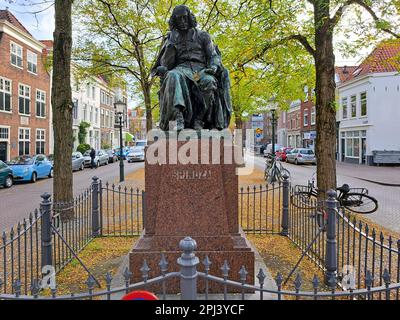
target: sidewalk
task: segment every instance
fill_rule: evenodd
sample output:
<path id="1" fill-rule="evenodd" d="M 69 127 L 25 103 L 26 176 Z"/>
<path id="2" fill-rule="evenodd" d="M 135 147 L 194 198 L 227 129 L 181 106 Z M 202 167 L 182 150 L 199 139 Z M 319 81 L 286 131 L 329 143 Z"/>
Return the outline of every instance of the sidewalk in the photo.
<path id="1" fill-rule="evenodd" d="M 341 162 L 337 162 L 337 173 L 341 175 L 352 177 L 371 182 L 376 183 L 383 185 L 394 186 L 400 186 L 400 167 L 380 167 L 361 165 L 345 163 Z"/>

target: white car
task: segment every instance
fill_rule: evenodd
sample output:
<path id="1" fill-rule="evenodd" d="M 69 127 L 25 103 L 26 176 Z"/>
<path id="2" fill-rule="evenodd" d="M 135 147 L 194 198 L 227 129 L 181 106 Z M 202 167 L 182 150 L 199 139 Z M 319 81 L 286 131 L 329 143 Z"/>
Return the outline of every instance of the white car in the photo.
<path id="1" fill-rule="evenodd" d="M 130 164 L 130 162 L 139 161 L 144 161 L 145 159 L 145 151 L 143 146 L 136 146 L 131 148 L 127 156 L 127 160 Z"/>

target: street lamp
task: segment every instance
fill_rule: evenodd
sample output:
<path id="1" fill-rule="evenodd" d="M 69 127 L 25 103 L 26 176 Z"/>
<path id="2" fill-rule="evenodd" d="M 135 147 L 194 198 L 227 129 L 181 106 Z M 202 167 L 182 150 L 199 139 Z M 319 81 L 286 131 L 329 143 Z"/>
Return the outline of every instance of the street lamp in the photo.
<path id="1" fill-rule="evenodd" d="M 272 119 L 272 147 L 271 151 L 272 155 L 272 159 L 275 159 L 275 130 L 277 123 L 277 118 L 276 114 L 277 108 L 275 100 L 276 100 L 276 97 L 274 95 L 269 101 L 271 104 L 269 110 L 270 108 Z"/>
<path id="2" fill-rule="evenodd" d="M 124 113 L 126 109 L 126 104 L 122 101 L 119 98 L 118 101 L 114 103 L 115 114 L 117 115 L 119 121 L 118 122 L 115 126 L 115 128 L 119 128 L 120 130 L 120 182 L 124 182 L 124 172 L 123 151 L 123 141 L 122 130 L 124 121 L 123 119 Z"/>

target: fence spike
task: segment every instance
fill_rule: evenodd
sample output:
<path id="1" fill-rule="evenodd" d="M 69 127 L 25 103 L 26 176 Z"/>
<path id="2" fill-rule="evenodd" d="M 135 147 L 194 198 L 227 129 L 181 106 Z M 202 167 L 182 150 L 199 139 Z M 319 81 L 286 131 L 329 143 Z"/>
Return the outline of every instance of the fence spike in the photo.
<path id="1" fill-rule="evenodd" d="M 3 231 L 2 238 L 3 243 L 5 246 L 7 239 L 7 235 L 5 231 Z"/>
<path id="2" fill-rule="evenodd" d="M 242 194 L 243 192 L 243 187 L 240 187 L 240 190 Z"/>
<path id="3" fill-rule="evenodd" d="M 380 233 L 380 241 L 383 242 L 384 240 L 384 236 L 382 230 Z"/>
<path id="4" fill-rule="evenodd" d="M 87 278 L 86 284 L 88 288 L 89 292 L 90 291 L 94 289 L 95 281 L 92 275 L 89 275 L 88 280 Z"/>
<path id="5" fill-rule="evenodd" d="M 392 245 L 393 241 L 392 237 L 393 236 L 389 235 L 388 242 L 389 243 L 389 247 Z"/>
<path id="6" fill-rule="evenodd" d="M 167 261 L 164 253 L 162 253 L 161 256 L 161 261 L 159 263 L 160 269 L 163 275 L 167 271 L 168 267 L 168 263 Z"/>
<path id="7" fill-rule="evenodd" d="M 105 276 L 106 285 L 109 286 L 110 286 L 113 279 L 113 278 L 110 272 L 107 272 Z"/>
<path id="8" fill-rule="evenodd" d="M 202 263 L 203 263 L 203 264 L 205 268 L 206 273 L 208 273 L 210 269 L 210 267 L 212 263 L 209 258 L 207 254 L 205 257 L 205 258 Z"/>
<path id="9" fill-rule="evenodd" d="M 148 278 L 148 274 L 150 270 L 149 265 L 148 267 L 147 261 L 148 260 L 144 259 L 143 264 L 140 270 L 142 272 L 142 276 L 145 283 L 146 282 Z"/>
<path id="10" fill-rule="evenodd" d="M 37 219 L 38 215 L 38 209 L 35 209 L 34 214 L 35 221 Z"/>
<path id="11" fill-rule="evenodd" d="M 14 237 L 14 228 L 12 227 L 10 231 L 10 239 L 12 240 Z"/>
<path id="12" fill-rule="evenodd" d="M 391 276 L 388 270 L 385 268 L 383 275 L 383 279 L 386 285 L 390 285 L 391 281 Z"/>
<path id="13" fill-rule="evenodd" d="M 228 264 L 227 260 L 225 260 L 223 266 L 221 268 L 222 273 L 224 277 L 228 277 L 230 269 L 229 265 Z"/>
<path id="14" fill-rule="evenodd" d="M 259 283 L 260 286 L 264 285 L 264 283 L 266 276 L 262 268 L 260 268 L 258 273 L 257 276 Z"/>
<path id="15" fill-rule="evenodd" d="M 369 232 L 369 227 L 367 223 L 365 226 L 365 232 L 367 236 Z"/>
<path id="16" fill-rule="evenodd" d="M 125 281 L 125 282 L 130 281 L 131 276 L 132 278 L 133 273 L 130 271 L 128 267 L 126 267 L 123 274 Z"/>
<path id="17" fill-rule="evenodd" d="M 18 236 L 20 234 L 21 230 L 21 224 L 22 223 L 18 222 L 17 226 L 17 230 Z"/>
<path id="18" fill-rule="evenodd" d="M 37 298 L 38 294 L 40 290 L 39 282 L 38 279 L 33 279 L 32 284 L 30 290 L 31 291 L 31 295 L 35 297 L 33 298 Z"/>
<path id="19" fill-rule="evenodd" d="M 318 289 L 320 282 L 318 277 L 315 273 L 312 281 L 312 282 L 314 290 Z"/>
<path id="20" fill-rule="evenodd" d="M 299 291 L 301 289 L 302 283 L 302 278 L 300 274 L 298 273 L 294 282 L 294 284 L 296 291 Z"/>
<path id="21" fill-rule="evenodd" d="M 376 231 L 374 227 L 372 231 L 372 236 L 375 241 L 376 235 Z"/>
<path id="22" fill-rule="evenodd" d="M 16 297 L 19 297 L 21 293 L 21 281 L 18 279 L 14 281 L 13 286 L 13 287 L 15 294 Z"/>
<path id="23" fill-rule="evenodd" d="M 248 274 L 247 270 L 246 270 L 245 266 L 242 266 L 239 272 L 240 278 L 240 279 L 242 282 L 244 284 L 246 280 L 246 278 Z"/>
<path id="24" fill-rule="evenodd" d="M 282 287 L 281 286 L 283 282 L 283 277 L 281 273 L 279 272 L 276 277 L 275 280 L 276 282 L 278 287 Z"/>
<path id="25" fill-rule="evenodd" d="M 374 280 L 370 271 L 368 270 L 365 277 L 365 284 L 367 288 L 370 288 L 372 286 L 373 280 Z"/>
<path id="26" fill-rule="evenodd" d="M 399 252 L 400 250 L 400 239 L 398 240 L 397 241 L 397 246 Z"/>
<path id="27" fill-rule="evenodd" d="M 30 225 L 32 225 L 33 217 L 33 215 L 31 211 L 29 214 L 29 221 Z"/>

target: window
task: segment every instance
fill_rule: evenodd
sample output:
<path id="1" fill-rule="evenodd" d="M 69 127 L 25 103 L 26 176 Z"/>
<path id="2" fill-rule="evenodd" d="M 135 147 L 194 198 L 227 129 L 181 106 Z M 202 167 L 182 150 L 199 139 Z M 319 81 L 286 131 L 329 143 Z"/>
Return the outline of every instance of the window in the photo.
<path id="1" fill-rule="evenodd" d="M 99 109 L 97 108 L 95 108 L 95 123 L 98 124 L 99 120 Z"/>
<path id="2" fill-rule="evenodd" d="M 78 117 L 78 101 L 79 100 L 75 99 L 73 101 L 73 107 L 72 114 L 74 120 L 75 118 L 75 121 Z"/>
<path id="3" fill-rule="evenodd" d="M 95 87 L 92 87 L 92 99 L 95 99 Z"/>
<path id="4" fill-rule="evenodd" d="M 357 109 L 356 96 L 354 95 L 352 96 L 351 97 L 351 117 L 354 118 L 357 116 Z"/>
<path id="5" fill-rule="evenodd" d="M 304 113 L 303 118 L 304 116 L 303 122 L 304 126 L 308 126 L 308 109 L 306 109 L 305 111 L 304 109 Z"/>
<path id="6" fill-rule="evenodd" d="M 5 111 L 10 112 L 11 110 L 11 81 L 3 78 L 0 78 L 0 111 Z"/>
<path id="7" fill-rule="evenodd" d="M 0 139 L 7 140 L 9 139 L 9 128 L 1 127 L 0 128 Z"/>
<path id="8" fill-rule="evenodd" d="M 22 68 L 23 68 L 23 51 L 22 46 L 16 44 L 12 42 L 10 44 L 10 48 L 11 64 L 17 67 Z"/>
<path id="9" fill-rule="evenodd" d="M 104 110 L 105 109 L 101 109 L 101 115 L 100 126 L 103 127 L 105 126 Z"/>
<path id="10" fill-rule="evenodd" d="M 86 121 L 87 119 L 87 106 L 85 103 L 83 106 L 83 120 Z"/>
<path id="11" fill-rule="evenodd" d="M 361 116 L 366 116 L 367 114 L 367 94 L 368 93 L 364 92 L 360 94 L 361 108 Z"/>
<path id="12" fill-rule="evenodd" d="M 347 97 L 343 98 L 342 99 L 342 119 L 347 119 L 348 117 L 348 101 Z"/>
<path id="13" fill-rule="evenodd" d="M 93 122 L 93 106 L 90 106 L 90 122 Z"/>
<path id="14" fill-rule="evenodd" d="M 90 98 L 90 86 L 88 83 L 86 89 L 86 94 L 87 98 Z"/>
<path id="15" fill-rule="evenodd" d="M 105 93 L 102 89 L 101 92 L 101 103 L 104 104 L 106 103 L 105 98 Z"/>
<path id="16" fill-rule="evenodd" d="M 37 129 L 36 132 L 36 154 L 45 154 L 45 130 L 43 129 Z"/>
<path id="17" fill-rule="evenodd" d="M 312 107 L 311 112 L 311 125 L 315 125 L 316 120 L 315 107 Z"/>
<path id="18" fill-rule="evenodd" d="M 346 132 L 346 157 L 350 157 L 357 158 L 360 156 L 360 132 L 358 131 L 350 131 Z"/>
<path id="19" fill-rule="evenodd" d="M 105 125 L 106 127 L 110 127 L 110 126 L 109 111 L 106 111 L 105 118 Z"/>
<path id="20" fill-rule="evenodd" d="M 33 53 L 34 52 L 27 51 L 27 57 L 28 67 L 28 71 L 32 73 L 37 74 L 37 54 Z"/>
<path id="21" fill-rule="evenodd" d="M 30 129 L 20 128 L 19 131 L 19 155 L 29 155 L 30 153 Z"/>
<path id="22" fill-rule="evenodd" d="M 44 91 L 38 90 L 36 92 L 36 116 L 41 117 L 45 117 L 46 113 L 46 94 Z"/>
<path id="23" fill-rule="evenodd" d="M 19 113 L 27 115 L 31 114 L 30 113 L 30 88 L 29 86 L 21 85 L 20 83 L 19 88 Z"/>

